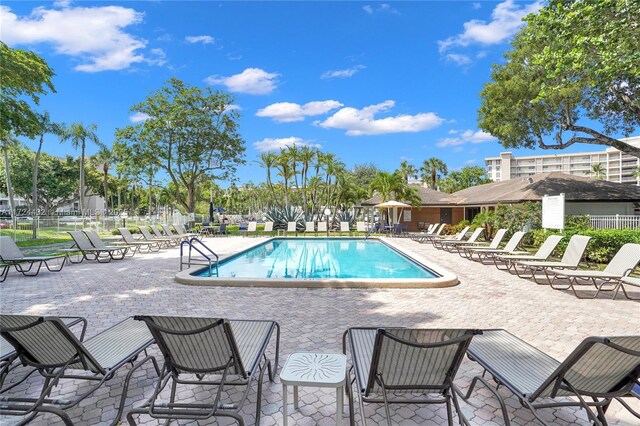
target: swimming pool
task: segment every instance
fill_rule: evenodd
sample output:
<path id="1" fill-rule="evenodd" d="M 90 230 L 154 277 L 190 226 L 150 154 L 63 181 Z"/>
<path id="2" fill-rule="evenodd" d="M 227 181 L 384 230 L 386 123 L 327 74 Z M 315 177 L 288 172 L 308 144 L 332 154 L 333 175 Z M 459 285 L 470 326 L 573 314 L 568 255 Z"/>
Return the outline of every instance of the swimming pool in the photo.
<path id="1" fill-rule="evenodd" d="M 373 238 L 273 238 L 220 260 L 217 276 L 209 276 L 208 267 L 191 268 L 176 275 L 176 281 L 184 284 L 218 286 L 346 287 L 400 287 L 404 288 L 429 287 L 443 287 L 455 285 L 459 282 L 455 275 L 417 255 L 399 247 L 395 247 L 394 243 Z"/>
<path id="2" fill-rule="evenodd" d="M 240 277 L 322 279 L 381 278 L 407 278 L 424 279 L 438 277 L 436 273 L 410 259 L 378 240 L 346 239 L 293 239 L 273 239 L 221 262 L 218 268 L 218 276 L 223 278 Z M 195 275 L 202 276 L 210 276 L 206 267 Z"/>

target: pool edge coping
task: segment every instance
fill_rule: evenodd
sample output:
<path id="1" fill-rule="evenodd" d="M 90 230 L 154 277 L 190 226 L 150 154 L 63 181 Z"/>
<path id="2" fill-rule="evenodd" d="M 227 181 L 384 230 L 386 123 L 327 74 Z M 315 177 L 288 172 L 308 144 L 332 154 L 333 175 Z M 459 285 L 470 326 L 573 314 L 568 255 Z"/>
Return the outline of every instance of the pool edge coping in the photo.
<path id="1" fill-rule="evenodd" d="M 398 251 L 415 262 L 437 273 L 440 277 L 425 279 L 376 279 L 372 278 L 368 279 L 353 278 L 347 279 L 307 279 L 263 278 L 216 278 L 194 276 L 190 274 L 203 268 L 202 264 L 178 272 L 173 279 L 179 284 L 195 286 L 218 287 L 259 287 L 282 288 L 401 288 L 405 289 L 426 288 L 443 288 L 457 286 L 459 282 L 457 275 L 443 267 L 427 260 L 421 255 L 405 248 L 394 244 L 391 238 L 376 238 L 370 239 L 376 239 Z M 241 250 L 231 253 L 220 258 L 220 262 L 234 256 L 243 251 L 250 249 L 266 241 L 262 240 Z"/>

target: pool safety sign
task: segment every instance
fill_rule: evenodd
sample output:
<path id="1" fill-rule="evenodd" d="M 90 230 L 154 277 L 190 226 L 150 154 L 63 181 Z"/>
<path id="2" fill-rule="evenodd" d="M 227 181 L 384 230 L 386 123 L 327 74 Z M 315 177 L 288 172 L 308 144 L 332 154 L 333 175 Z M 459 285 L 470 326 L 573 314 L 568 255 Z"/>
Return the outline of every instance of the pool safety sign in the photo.
<path id="1" fill-rule="evenodd" d="M 546 229 L 564 229 L 565 209 L 565 194 L 561 193 L 560 195 L 554 196 L 544 195 L 542 201 L 542 227 Z"/>

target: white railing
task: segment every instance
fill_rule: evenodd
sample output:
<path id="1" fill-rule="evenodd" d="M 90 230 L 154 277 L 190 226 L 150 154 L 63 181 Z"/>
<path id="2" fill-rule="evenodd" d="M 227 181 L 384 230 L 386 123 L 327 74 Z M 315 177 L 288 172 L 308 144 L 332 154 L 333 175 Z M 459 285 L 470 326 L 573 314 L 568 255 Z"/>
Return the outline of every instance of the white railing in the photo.
<path id="1" fill-rule="evenodd" d="M 591 215 L 590 220 L 591 226 L 595 229 L 640 229 L 640 216 L 634 215 Z"/>

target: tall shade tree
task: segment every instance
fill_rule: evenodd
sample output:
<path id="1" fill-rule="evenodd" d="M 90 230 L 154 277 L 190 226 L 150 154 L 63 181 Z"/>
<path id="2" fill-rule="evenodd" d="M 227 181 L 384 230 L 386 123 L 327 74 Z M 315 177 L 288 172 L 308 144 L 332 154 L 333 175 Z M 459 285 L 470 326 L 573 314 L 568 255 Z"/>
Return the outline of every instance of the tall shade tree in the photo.
<path id="1" fill-rule="evenodd" d="M 627 136 L 640 126 L 640 15 L 640 2 L 627 0 L 551 0 L 548 5 L 524 19 L 527 23 L 514 38 L 504 64 L 494 66 L 490 82 L 486 84 L 481 93 L 482 102 L 479 112 L 479 127 L 497 137 L 504 147 L 518 147 L 550 149 L 564 149 L 576 143 L 583 143 L 609 146 L 640 158 L 640 148 L 629 144 L 613 136 L 619 134 Z"/>
<path id="2" fill-rule="evenodd" d="M 190 213 L 195 212 L 198 183 L 207 178 L 215 180 L 233 180 L 238 165 L 244 163 L 244 141 L 238 133 L 239 113 L 230 107 L 235 99 L 223 92 L 191 86 L 176 78 L 172 78 L 161 88 L 151 93 L 144 101 L 133 106 L 130 112 L 143 114 L 149 118 L 143 122 L 116 131 L 117 140 L 132 147 L 142 146 L 141 152 L 151 152 L 155 155 L 145 158 L 140 158 L 140 162 L 150 162 L 166 173 L 173 184 L 173 194 L 177 204 Z M 139 166 L 147 168 L 145 164 Z"/>
<path id="3" fill-rule="evenodd" d="M 103 146 L 97 135 L 97 125 L 93 123 L 85 126 L 83 123 L 77 122 L 71 124 L 63 129 L 61 133 L 62 141 L 70 141 L 73 147 L 76 149 L 80 148 L 81 152 L 80 157 L 79 190 L 79 206 L 81 215 L 84 216 L 85 210 L 85 205 L 84 201 L 86 185 L 85 184 L 85 151 L 87 142 L 91 142 L 101 147 Z"/>
<path id="4" fill-rule="evenodd" d="M 418 171 L 415 166 L 409 163 L 405 160 L 400 163 L 400 172 L 407 183 L 409 182 L 409 178 L 412 177 L 415 179 L 419 178 L 418 177 Z"/>
<path id="5" fill-rule="evenodd" d="M 2 139 L 9 138 L 10 133 L 19 136 L 36 137 L 39 133 L 40 116 L 33 110 L 29 100 L 36 106 L 39 102 L 39 97 L 49 92 L 56 92 L 51 80 L 55 74 L 45 61 L 33 52 L 10 48 L 0 40 L 0 126 Z"/>
<path id="6" fill-rule="evenodd" d="M 423 164 L 420 170 L 421 174 L 421 179 L 423 183 L 428 183 L 432 189 L 436 189 L 438 180 L 440 177 L 440 172 L 443 176 L 447 176 L 448 170 L 447 165 L 441 160 L 435 157 L 431 157 L 423 162 Z"/>

